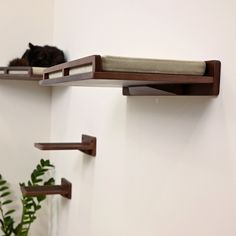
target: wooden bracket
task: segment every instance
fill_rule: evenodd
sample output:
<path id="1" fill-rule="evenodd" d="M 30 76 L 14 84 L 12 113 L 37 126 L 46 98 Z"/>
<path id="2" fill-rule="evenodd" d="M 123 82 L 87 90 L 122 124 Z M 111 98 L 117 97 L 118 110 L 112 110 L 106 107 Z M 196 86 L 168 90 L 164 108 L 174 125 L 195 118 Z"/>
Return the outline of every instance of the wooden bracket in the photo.
<path id="1" fill-rule="evenodd" d="M 66 198 L 71 199 L 72 185 L 69 181 L 64 178 L 62 178 L 61 181 L 61 185 L 45 186 L 31 186 L 27 187 L 25 186 L 21 186 L 21 189 L 23 196 L 29 196 L 33 197 L 38 196 L 53 195 L 58 194 Z"/>
<path id="2" fill-rule="evenodd" d="M 92 156 L 96 156 L 96 137 L 91 136 L 82 134 L 82 142 L 80 143 L 35 143 L 34 146 L 39 149 L 42 150 L 78 150 L 82 152 Z"/>

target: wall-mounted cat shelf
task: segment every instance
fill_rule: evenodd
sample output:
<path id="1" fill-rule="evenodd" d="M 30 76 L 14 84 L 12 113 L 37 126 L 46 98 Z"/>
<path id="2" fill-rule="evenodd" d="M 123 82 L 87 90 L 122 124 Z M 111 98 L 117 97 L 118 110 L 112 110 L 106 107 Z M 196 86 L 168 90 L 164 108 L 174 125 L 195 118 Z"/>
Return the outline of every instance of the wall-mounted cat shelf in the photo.
<path id="1" fill-rule="evenodd" d="M 42 79 L 43 77 L 43 70 L 46 68 L 32 67 L 0 67 L 0 80 L 19 80 L 34 81 L 38 81 Z"/>
<path id="2" fill-rule="evenodd" d="M 107 87 L 123 87 L 123 95 L 129 96 L 136 95 L 219 95 L 220 75 L 220 61 L 193 62 L 189 61 L 178 61 L 147 59 L 106 57 L 102 57 L 98 55 L 95 55 L 47 68 L 44 72 L 44 79 L 40 83 L 41 85 L 50 86 L 84 86 Z M 161 73 L 157 73 L 161 67 Z"/>
<path id="3" fill-rule="evenodd" d="M 25 186 L 21 186 L 21 190 L 23 195 L 26 196 L 32 196 L 30 197 L 38 196 L 53 195 L 58 194 L 66 198 L 71 199 L 72 184 L 67 180 L 64 178 L 62 178 L 61 181 L 61 185 L 45 186 L 31 186 L 27 187 Z"/>
<path id="4" fill-rule="evenodd" d="M 80 143 L 35 143 L 34 146 L 39 149 L 42 150 L 78 150 L 92 156 L 96 156 L 96 137 L 94 137 L 86 135 L 82 135 L 82 142 Z"/>

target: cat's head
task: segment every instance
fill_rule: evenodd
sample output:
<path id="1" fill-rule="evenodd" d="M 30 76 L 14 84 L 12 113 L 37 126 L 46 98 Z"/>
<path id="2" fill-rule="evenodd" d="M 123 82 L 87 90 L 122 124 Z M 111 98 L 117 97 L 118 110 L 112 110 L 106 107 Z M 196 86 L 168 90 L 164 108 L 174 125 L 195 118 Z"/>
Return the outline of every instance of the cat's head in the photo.
<path id="1" fill-rule="evenodd" d="M 29 65 L 31 66 L 44 67 L 48 67 L 50 63 L 50 56 L 46 49 L 45 48 L 40 46 L 34 45 L 31 43 L 29 43 L 28 57 Z"/>

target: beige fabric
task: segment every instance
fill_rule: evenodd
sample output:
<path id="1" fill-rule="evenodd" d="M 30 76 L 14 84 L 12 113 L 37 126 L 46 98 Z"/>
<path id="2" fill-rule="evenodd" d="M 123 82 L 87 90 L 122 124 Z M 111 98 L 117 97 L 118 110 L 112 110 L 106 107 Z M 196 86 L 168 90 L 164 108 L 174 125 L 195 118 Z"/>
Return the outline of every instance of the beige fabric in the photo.
<path id="1" fill-rule="evenodd" d="M 93 69 L 92 65 L 85 65 L 87 66 L 82 66 L 71 68 L 69 72 L 69 75 L 76 75 L 80 74 L 89 73 L 93 71 Z"/>
<path id="2" fill-rule="evenodd" d="M 43 75 L 43 73 L 46 68 L 40 67 L 32 67 L 32 73 L 35 75 Z"/>
<path id="3" fill-rule="evenodd" d="M 176 74 L 197 75 L 203 75 L 205 72 L 206 65 L 204 61 L 191 61 L 169 60 L 152 59 L 136 58 L 120 57 L 108 56 L 104 56 L 102 59 L 102 64 L 103 70 L 108 71 L 112 71 L 135 72 L 157 73 L 172 74 Z"/>

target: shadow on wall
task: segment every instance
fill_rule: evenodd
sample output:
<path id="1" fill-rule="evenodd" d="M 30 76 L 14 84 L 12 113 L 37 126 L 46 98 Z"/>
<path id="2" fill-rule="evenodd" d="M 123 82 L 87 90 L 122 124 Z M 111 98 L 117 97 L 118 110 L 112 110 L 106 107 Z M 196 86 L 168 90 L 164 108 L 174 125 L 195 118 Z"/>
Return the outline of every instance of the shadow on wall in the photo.
<path id="1" fill-rule="evenodd" d="M 90 223 L 92 220 L 92 205 L 94 182 L 94 167 L 96 159 L 81 152 L 78 152 L 75 157 L 75 161 L 70 168 L 71 172 L 75 172 L 79 174 L 75 176 L 71 175 L 70 179 L 74 179 L 72 191 L 72 201 L 68 201 L 67 199 L 61 197 L 55 200 L 54 213 L 52 213 L 53 218 L 55 213 L 61 215 L 53 222 L 52 231 L 58 235 L 61 233 L 61 235 L 68 235 L 68 228 L 63 228 L 63 231 L 58 232 L 58 225 L 70 225 L 74 218 L 80 223 L 74 225 L 73 231 L 75 235 L 87 235 L 90 231 Z M 69 213 L 74 212 L 73 216 Z"/>
<path id="2" fill-rule="evenodd" d="M 220 235 L 228 229 L 235 212 L 233 204 L 235 195 L 232 191 L 235 182 L 233 152 L 231 154 L 229 143 L 230 137 L 228 132 L 232 127 L 227 130 L 227 119 L 224 109 L 224 104 L 222 98 L 204 97 L 165 97 L 161 98 L 147 97 L 133 97 L 127 99 L 126 153 L 125 176 L 125 209 L 133 214 L 127 214 L 126 222 L 129 226 L 129 235 L 155 235 L 176 235 L 192 235 L 191 231 L 198 235 L 211 235 L 207 232 L 213 232 L 212 235 Z M 225 220 L 226 224 L 215 229 L 216 224 Z M 143 224 L 137 232 L 136 226 Z"/>
<path id="3" fill-rule="evenodd" d="M 193 138 L 197 138 L 204 133 L 205 125 L 210 116 L 207 115 L 209 114 L 212 106 L 217 100 L 213 97 L 149 97 L 127 97 L 127 112 L 126 135 L 129 146 L 135 145 L 135 146 L 140 147 L 140 151 L 147 151 L 155 153 L 158 147 L 158 152 L 162 152 L 164 154 L 173 154 L 180 149 L 187 145 Z"/>

